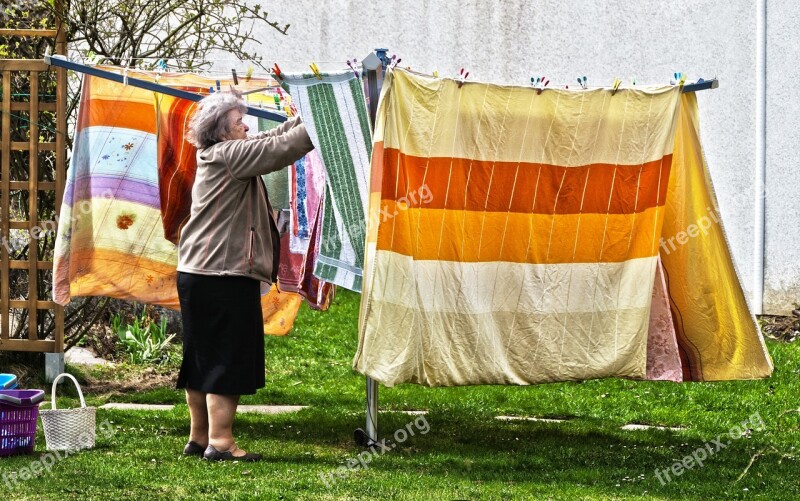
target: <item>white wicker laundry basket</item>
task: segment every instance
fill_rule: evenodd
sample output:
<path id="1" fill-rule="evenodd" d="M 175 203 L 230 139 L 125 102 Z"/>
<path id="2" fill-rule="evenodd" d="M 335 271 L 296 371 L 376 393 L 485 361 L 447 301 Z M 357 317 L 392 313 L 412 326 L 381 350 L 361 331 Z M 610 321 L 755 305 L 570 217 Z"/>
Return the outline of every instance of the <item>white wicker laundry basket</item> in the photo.
<path id="1" fill-rule="evenodd" d="M 52 387 L 52 408 L 48 410 L 41 409 L 39 413 L 43 426 L 47 450 L 54 451 L 89 449 L 94 447 L 96 436 L 96 407 L 87 407 L 79 383 L 72 375 L 64 373 L 59 375 L 54 379 Z M 56 394 L 57 384 L 64 376 L 72 380 L 77 388 L 81 403 L 81 408 L 65 409 L 56 409 Z"/>

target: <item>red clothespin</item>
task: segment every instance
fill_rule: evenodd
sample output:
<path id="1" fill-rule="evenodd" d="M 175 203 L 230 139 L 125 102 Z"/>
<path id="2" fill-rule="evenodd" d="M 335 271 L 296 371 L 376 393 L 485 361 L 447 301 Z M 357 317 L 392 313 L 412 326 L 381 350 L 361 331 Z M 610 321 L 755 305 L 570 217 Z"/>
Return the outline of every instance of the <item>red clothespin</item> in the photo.
<path id="1" fill-rule="evenodd" d="M 278 63 L 274 63 L 274 65 L 272 69 L 271 68 L 272 72 L 276 78 L 277 79 L 282 81 L 284 78 L 281 70 L 277 64 Z"/>
<path id="2" fill-rule="evenodd" d="M 545 87 L 549 84 L 549 80 L 542 76 L 540 81 L 540 85 L 537 89 L 537 95 L 540 95 L 544 88 Z"/>
<path id="3" fill-rule="evenodd" d="M 467 70 L 466 72 L 464 68 L 461 68 L 459 72 L 459 79 L 457 80 L 457 84 L 460 89 L 465 81 L 468 77 L 469 73 Z"/>
<path id="4" fill-rule="evenodd" d="M 358 78 L 359 74 L 356 68 L 357 68 L 357 60 L 355 57 L 352 61 L 348 59 L 347 62 L 348 67 L 353 71 L 355 77 Z"/>

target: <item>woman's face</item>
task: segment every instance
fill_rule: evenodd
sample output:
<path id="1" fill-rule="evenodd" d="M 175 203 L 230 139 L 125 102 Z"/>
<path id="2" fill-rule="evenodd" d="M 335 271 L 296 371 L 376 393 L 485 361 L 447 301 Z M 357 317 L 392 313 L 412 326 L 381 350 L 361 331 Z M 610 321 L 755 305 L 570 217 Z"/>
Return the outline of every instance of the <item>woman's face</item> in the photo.
<path id="1" fill-rule="evenodd" d="M 229 121 L 229 132 L 226 139 L 246 139 L 249 128 L 243 121 L 243 116 L 240 111 L 235 109 L 228 112 L 227 117 Z"/>

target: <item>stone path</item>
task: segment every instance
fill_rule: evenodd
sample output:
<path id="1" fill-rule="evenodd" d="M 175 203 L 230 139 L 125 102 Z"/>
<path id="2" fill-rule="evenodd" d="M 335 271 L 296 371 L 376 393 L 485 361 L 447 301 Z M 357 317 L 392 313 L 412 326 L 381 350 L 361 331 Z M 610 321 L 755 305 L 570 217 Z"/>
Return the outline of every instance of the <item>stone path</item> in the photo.
<path id="1" fill-rule="evenodd" d="M 285 413 L 296 412 L 309 406 L 281 405 L 239 405 L 236 412 L 249 413 L 257 413 L 273 415 Z M 174 405 L 169 404 L 165 405 L 157 404 L 110 403 L 100 406 L 101 409 L 130 410 L 170 411 L 174 409 Z"/>
<path id="2" fill-rule="evenodd" d="M 256 413 L 273 415 L 296 412 L 309 407 L 297 405 L 240 405 L 236 411 L 244 413 Z M 119 403 L 108 403 L 99 407 L 102 409 L 168 411 L 174 409 L 174 405 Z M 521 421 L 557 424 L 564 423 L 570 420 L 565 419 L 543 418 L 528 416 L 515 416 L 499 415 L 495 419 L 508 422 Z M 632 423 L 622 426 L 621 429 L 626 431 L 657 430 L 678 432 L 687 429 L 680 427 L 670 427 Z M 399 411 L 409 415 L 425 415 L 428 411 L 415 410 Z"/>

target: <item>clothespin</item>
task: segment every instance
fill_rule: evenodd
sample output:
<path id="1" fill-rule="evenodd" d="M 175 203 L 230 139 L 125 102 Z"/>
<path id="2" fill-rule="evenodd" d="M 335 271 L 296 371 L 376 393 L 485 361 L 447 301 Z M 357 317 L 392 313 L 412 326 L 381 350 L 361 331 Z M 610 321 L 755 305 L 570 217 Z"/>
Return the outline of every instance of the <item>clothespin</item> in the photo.
<path id="1" fill-rule="evenodd" d="M 165 60 L 160 58 L 156 65 L 159 71 L 167 71 L 168 67 L 168 66 Z"/>
<path id="2" fill-rule="evenodd" d="M 128 68 L 131 60 L 127 60 L 125 65 L 123 69 L 123 85 L 126 86 L 128 85 Z"/>
<path id="3" fill-rule="evenodd" d="M 433 71 L 433 76 L 434 78 L 438 78 L 439 76 L 438 71 L 436 70 Z"/>
<path id="4" fill-rule="evenodd" d="M 216 89 L 218 93 L 221 89 L 220 88 L 220 80 L 216 80 Z"/>
<path id="5" fill-rule="evenodd" d="M 634 86 L 636 85 L 636 76 L 634 75 L 632 76 L 631 77 L 631 85 Z"/>
<path id="6" fill-rule="evenodd" d="M 99 58 L 99 56 L 90 50 L 86 52 L 85 58 L 88 62 L 87 65 L 96 65 Z M 49 64 L 50 58 L 51 56 L 49 47 L 47 47 L 45 53 L 44 58 L 46 63 Z"/>
<path id="7" fill-rule="evenodd" d="M 402 60 L 401 58 L 398 58 L 395 62 L 392 68 L 396 68 L 397 66 Z M 410 68 L 411 67 L 407 68 L 410 69 Z"/>
<path id="8" fill-rule="evenodd" d="M 245 77 L 246 81 L 249 81 L 252 77 L 254 71 L 254 67 L 252 65 L 248 65 L 247 71 Z"/>
<path id="9" fill-rule="evenodd" d="M 357 60 L 355 57 L 352 61 L 348 59 L 347 62 L 346 60 L 348 66 L 353 72 L 357 79 L 359 76 L 359 74 L 356 68 L 357 64 Z"/>
<path id="10" fill-rule="evenodd" d="M 234 85 L 238 86 L 239 84 L 239 83 L 236 71 L 235 69 L 232 69 L 232 74 Z"/>
<path id="11" fill-rule="evenodd" d="M 585 76 L 581 77 L 578 77 L 577 80 L 582 89 L 587 89 L 587 77 Z"/>
<path id="12" fill-rule="evenodd" d="M 311 62 L 310 67 L 314 75 L 320 80 L 322 80 L 322 76 L 316 63 Z"/>
<path id="13" fill-rule="evenodd" d="M 468 77 L 469 73 L 467 70 L 466 72 L 464 68 L 461 68 L 459 74 L 459 79 L 457 80 L 457 84 L 460 89 L 465 81 Z"/>
<path id="14" fill-rule="evenodd" d="M 670 81 L 671 84 L 676 85 L 682 86 L 685 83 L 686 79 L 686 75 L 685 75 L 681 72 L 676 72 L 673 74 L 674 78 L 674 79 Z"/>
<path id="15" fill-rule="evenodd" d="M 209 88 L 209 93 L 212 94 L 214 93 L 214 87 L 212 86 L 210 87 Z"/>
<path id="16" fill-rule="evenodd" d="M 540 95 L 544 88 L 545 87 L 549 84 L 549 80 L 543 76 L 539 79 L 536 80 L 539 84 L 537 88 L 537 95 Z"/>
<path id="17" fill-rule="evenodd" d="M 271 70 L 277 80 L 281 80 L 282 81 L 284 77 L 281 70 L 277 64 L 276 62 Z M 252 71 L 249 71 L 248 74 L 252 76 Z"/>
<path id="18" fill-rule="evenodd" d="M 617 78 L 616 77 L 612 85 L 612 95 L 613 97 L 619 88 L 622 82 L 621 79 Z"/>

